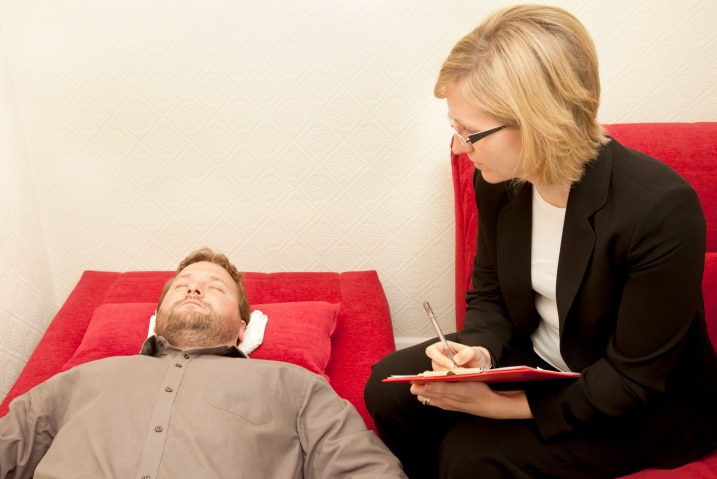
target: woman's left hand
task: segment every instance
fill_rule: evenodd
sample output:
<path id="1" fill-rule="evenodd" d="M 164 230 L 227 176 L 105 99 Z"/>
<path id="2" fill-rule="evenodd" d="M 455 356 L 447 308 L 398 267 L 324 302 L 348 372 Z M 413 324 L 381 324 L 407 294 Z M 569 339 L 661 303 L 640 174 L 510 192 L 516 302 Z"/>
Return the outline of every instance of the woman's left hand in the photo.
<path id="1" fill-rule="evenodd" d="M 532 415 L 524 391 L 520 390 L 510 391 L 494 391 L 485 382 L 436 382 L 421 384 L 412 384 L 410 389 L 412 394 L 416 395 L 418 400 L 427 406 L 438 407 L 447 410 L 461 412 L 478 416 L 497 419 L 531 419 Z"/>

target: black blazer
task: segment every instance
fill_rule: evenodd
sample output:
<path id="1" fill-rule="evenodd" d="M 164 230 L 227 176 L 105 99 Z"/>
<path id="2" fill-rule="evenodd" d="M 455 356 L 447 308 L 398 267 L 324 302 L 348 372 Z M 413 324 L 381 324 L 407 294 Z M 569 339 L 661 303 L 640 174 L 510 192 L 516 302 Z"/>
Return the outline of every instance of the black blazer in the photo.
<path id="1" fill-rule="evenodd" d="M 529 403 L 540 432 L 546 440 L 568 433 L 594 430 L 637 432 L 654 463 L 664 467 L 679 465 L 717 446 L 717 357 L 706 331 L 701 285 L 705 257 L 706 225 L 698 196 L 689 183 L 667 165 L 612 141 L 602 148 L 597 159 L 589 165 L 582 179 L 571 188 L 566 210 L 557 275 L 557 292 L 561 353 L 568 366 L 582 375 L 576 382 L 534 384 L 527 389 Z M 477 171 L 474 180 L 479 215 L 478 242 L 473 274 L 473 287 L 467 294 L 467 314 L 460 342 L 488 347 L 499 365 L 516 338 L 526 339 L 539 324 L 531 286 L 531 185 L 510 183 L 488 184 Z"/>

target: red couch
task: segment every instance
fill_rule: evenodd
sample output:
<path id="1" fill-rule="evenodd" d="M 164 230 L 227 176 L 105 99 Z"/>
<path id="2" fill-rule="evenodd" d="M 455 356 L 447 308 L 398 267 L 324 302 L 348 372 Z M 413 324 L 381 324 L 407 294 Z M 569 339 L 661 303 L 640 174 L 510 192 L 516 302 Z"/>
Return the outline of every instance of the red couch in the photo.
<path id="1" fill-rule="evenodd" d="M 643 123 L 606 125 L 607 133 L 623 144 L 668 163 L 693 185 L 699 195 L 707 221 L 707 248 L 703 286 L 708 331 L 713 344 L 717 346 L 717 188 L 714 183 L 717 176 L 717 122 L 696 123 Z M 466 155 L 452 155 L 452 171 L 453 175 L 456 222 L 456 329 L 462 328 L 465 314 L 465 292 L 470 285 L 472 264 L 475 255 L 477 227 L 477 212 L 472 183 L 474 167 Z M 702 478 L 717 478 L 717 452 L 713 452 L 702 459 L 673 470 L 649 469 L 626 477 L 631 479 Z"/>
<path id="2" fill-rule="evenodd" d="M 246 289 L 252 308 L 260 309 L 269 317 L 262 345 L 251 354 L 252 358 L 275 359 L 297 363 L 327 377 L 336 391 L 355 406 L 370 429 L 375 428 L 363 402 L 363 389 L 370 372 L 371 365 L 395 349 L 391 317 L 383 288 L 375 271 L 356 271 L 340 273 L 246 273 Z M 111 355 L 136 353 L 147 335 L 149 320 L 159 298 L 161 288 L 173 272 L 110 272 L 86 271 L 55 317 L 15 383 L 0 405 L 0 417 L 6 414 L 9 403 L 13 398 L 60 371 L 86 361 Z"/>

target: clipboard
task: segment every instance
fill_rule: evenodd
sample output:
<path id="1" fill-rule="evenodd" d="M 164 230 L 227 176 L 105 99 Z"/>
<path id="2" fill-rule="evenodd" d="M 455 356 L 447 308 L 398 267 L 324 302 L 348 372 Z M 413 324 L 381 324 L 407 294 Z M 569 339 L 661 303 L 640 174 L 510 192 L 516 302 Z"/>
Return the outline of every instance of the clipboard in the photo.
<path id="1" fill-rule="evenodd" d="M 458 382 L 469 381 L 492 383 L 517 383 L 533 381 L 578 378 L 581 374 L 573 372 L 564 372 L 540 369 L 527 366 L 510 366 L 485 370 L 468 368 L 443 371 L 428 371 L 414 375 L 393 375 L 383 379 L 382 382 L 395 383 L 401 383 L 424 384 L 430 382 Z"/>

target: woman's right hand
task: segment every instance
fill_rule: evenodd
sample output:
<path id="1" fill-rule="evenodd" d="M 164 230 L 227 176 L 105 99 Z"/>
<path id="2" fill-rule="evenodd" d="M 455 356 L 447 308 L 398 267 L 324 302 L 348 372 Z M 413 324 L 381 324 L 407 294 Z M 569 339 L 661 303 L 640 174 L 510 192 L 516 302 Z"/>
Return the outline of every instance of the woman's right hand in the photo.
<path id="1" fill-rule="evenodd" d="M 479 346 L 467 346 L 456 342 L 448 341 L 449 346 L 453 354 L 456 364 L 454 365 L 446 353 L 442 343 L 439 341 L 426 347 L 426 354 L 432 361 L 432 366 L 433 370 L 449 370 L 455 367 L 476 368 L 490 369 L 492 367 L 490 354 L 486 348 Z"/>

